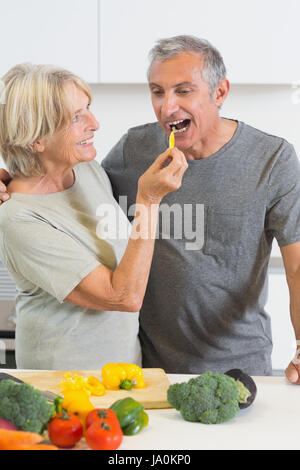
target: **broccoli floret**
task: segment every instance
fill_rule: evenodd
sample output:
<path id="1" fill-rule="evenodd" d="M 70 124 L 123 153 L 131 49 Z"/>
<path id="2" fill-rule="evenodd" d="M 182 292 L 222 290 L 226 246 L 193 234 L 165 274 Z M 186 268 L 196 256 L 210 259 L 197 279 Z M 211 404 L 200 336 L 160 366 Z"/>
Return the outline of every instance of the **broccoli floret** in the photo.
<path id="1" fill-rule="evenodd" d="M 188 421 L 201 422 L 207 424 L 214 424 L 228 421 L 234 418 L 239 411 L 239 389 L 235 380 L 231 377 L 224 374 L 215 374 L 211 372 L 207 372 L 195 378 L 190 379 L 188 382 L 174 384 L 169 387 L 167 394 L 168 402 L 175 408 L 180 411 L 183 418 Z"/>
<path id="2" fill-rule="evenodd" d="M 0 381 L 0 418 L 6 419 L 14 424 L 18 430 L 21 430 L 33 432 L 41 434 L 45 429 L 54 412 L 54 405 L 48 403 L 46 399 L 39 390 L 26 383 L 19 384 L 12 380 L 8 379 Z"/>

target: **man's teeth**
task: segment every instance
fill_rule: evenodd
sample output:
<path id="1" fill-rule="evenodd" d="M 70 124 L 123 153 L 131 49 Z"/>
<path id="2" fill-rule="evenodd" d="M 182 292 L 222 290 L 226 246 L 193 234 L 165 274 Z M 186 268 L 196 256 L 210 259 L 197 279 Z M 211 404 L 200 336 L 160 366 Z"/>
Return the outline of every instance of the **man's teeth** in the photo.
<path id="1" fill-rule="evenodd" d="M 184 121 L 185 120 L 177 120 L 179 121 L 170 122 L 169 125 L 172 126 L 176 125 Z"/>
<path id="2" fill-rule="evenodd" d="M 176 129 L 176 127 L 175 126 L 180 123 L 184 122 L 184 120 L 177 120 L 179 121 L 170 122 L 169 125 L 172 131 L 174 131 L 174 133 L 181 133 L 186 131 L 188 127 L 188 126 L 185 127 L 181 129 Z"/>
<path id="3" fill-rule="evenodd" d="M 187 130 L 187 126 L 183 128 L 179 129 L 175 129 L 177 128 L 175 126 L 171 126 L 171 130 L 175 132 L 173 133 L 181 133 Z"/>

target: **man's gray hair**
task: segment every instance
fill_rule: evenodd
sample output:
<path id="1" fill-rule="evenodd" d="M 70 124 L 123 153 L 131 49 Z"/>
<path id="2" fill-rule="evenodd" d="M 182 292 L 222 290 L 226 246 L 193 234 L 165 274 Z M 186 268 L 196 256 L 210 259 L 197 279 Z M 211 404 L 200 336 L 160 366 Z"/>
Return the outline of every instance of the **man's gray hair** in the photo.
<path id="1" fill-rule="evenodd" d="M 153 62 L 157 61 L 161 62 L 181 53 L 188 52 L 202 54 L 204 61 L 204 66 L 202 74 L 202 78 L 206 81 L 209 86 L 211 94 L 212 96 L 220 81 L 226 76 L 226 69 L 221 55 L 217 49 L 211 44 L 207 40 L 188 35 L 180 35 L 169 38 L 161 39 L 157 41 L 154 47 L 150 50 L 149 55 L 150 64 L 148 70 L 147 76 L 149 81 L 150 72 Z"/>

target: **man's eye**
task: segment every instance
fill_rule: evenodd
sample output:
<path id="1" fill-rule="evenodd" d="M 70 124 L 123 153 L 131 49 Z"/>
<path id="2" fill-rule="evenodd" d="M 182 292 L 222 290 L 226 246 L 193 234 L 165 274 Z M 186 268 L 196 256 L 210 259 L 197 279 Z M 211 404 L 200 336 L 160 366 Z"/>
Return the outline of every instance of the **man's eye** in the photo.
<path id="1" fill-rule="evenodd" d="M 153 91 L 152 89 L 152 94 L 156 95 L 160 95 L 164 93 L 163 92 L 162 90 L 154 89 Z"/>
<path id="2" fill-rule="evenodd" d="M 189 90 L 183 89 L 185 90 L 178 90 L 177 93 L 183 95 L 185 95 L 189 93 L 191 91 Z"/>

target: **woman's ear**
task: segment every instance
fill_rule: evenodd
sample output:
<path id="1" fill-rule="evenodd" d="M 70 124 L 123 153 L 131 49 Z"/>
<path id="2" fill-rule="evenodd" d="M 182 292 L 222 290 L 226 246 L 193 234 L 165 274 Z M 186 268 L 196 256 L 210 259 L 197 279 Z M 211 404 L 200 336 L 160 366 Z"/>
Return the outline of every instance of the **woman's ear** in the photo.
<path id="1" fill-rule="evenodd" d="M 34 152 L 39 153 L 43 153 L 45 149 L 45 144 L 43 140 L 38 140 L 31 144 L 30 145 L 31 148 Z"/>

